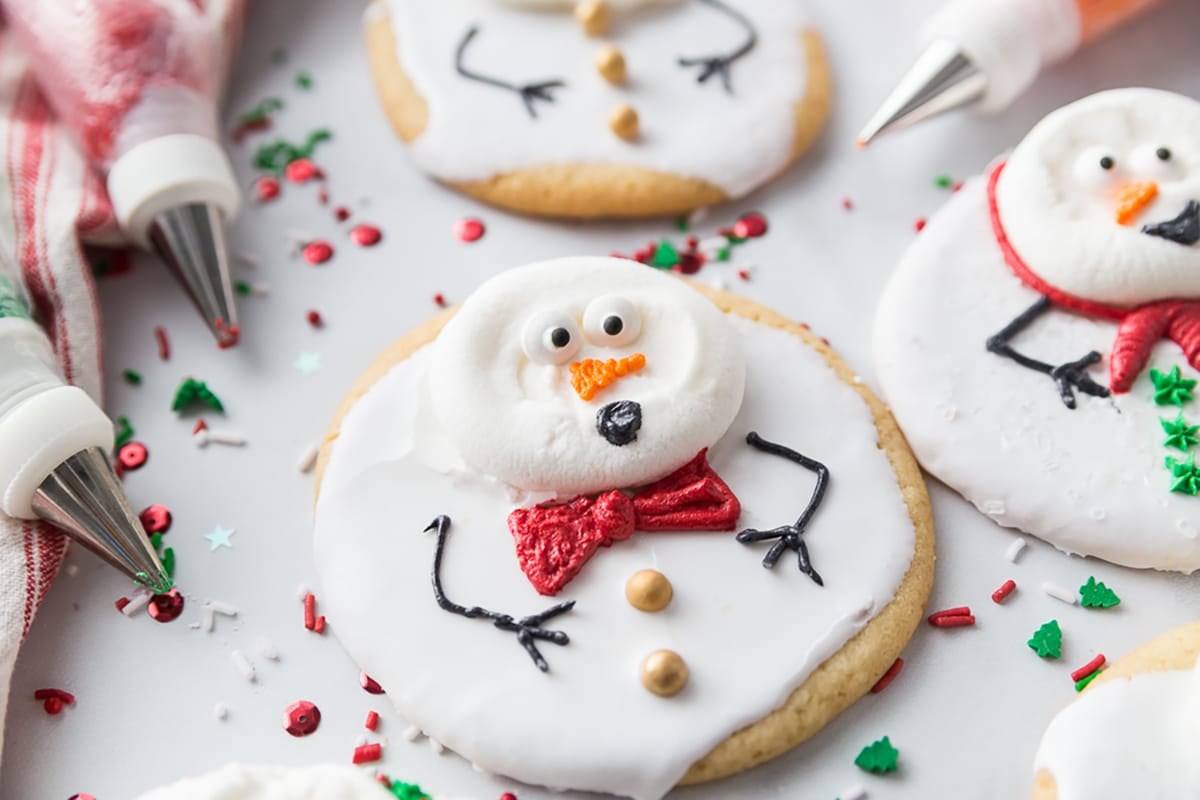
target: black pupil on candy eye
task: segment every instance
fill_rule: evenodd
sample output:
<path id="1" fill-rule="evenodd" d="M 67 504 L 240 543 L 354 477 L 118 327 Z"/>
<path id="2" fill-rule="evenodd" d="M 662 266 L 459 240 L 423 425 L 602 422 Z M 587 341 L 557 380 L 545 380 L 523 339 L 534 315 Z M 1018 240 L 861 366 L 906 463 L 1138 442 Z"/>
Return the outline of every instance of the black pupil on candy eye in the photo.
<path id="1" fill-rule="evenodd" d="M 1165 161 L 1169 160 L 1171 157 L 1171 151 L 1165 147 L 1161 147 L 1156 150 L 1156 155 L 1160 160 Z"/>
<path id="2" fill-rule="evenodd" d="M 565 347 L 570 343 L 571 339 L 570 332 L 561 326 L 552 330 L 550 336 L 551 344 L 556 348 L 560 349 Z"/>
<path id="3" fill-rule="evenodd" d="M 611 336 L 615 336 L 621 333 L 624 327 L 623 321 L 619 316 L 613 315 L 607 317 L 603 323 L 603 328 L 606 334 Z"/>
<path id="4" fill-rule="evenodd" d="M 1099 164 L 1103 170 L 1111 170 L 1115 164 L 1114 159 L 1110 156 L 1105 156 L 1100 159 Z"/>

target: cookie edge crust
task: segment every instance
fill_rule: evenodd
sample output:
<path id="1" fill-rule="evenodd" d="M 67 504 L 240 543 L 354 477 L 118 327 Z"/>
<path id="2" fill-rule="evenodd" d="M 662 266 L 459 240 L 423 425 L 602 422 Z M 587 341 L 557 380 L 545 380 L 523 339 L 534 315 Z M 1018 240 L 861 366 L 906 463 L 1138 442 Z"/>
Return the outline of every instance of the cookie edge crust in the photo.
<path id="1" fill-rule="evenodd" d="M 810 738 L 868 692 L 906 647 L 922 617 L 932 587 L 935 557 L 933 516 L 925 484 L 914 456 L 888 409 L 825 342 L 804 327 L 763 306 L 736 295 L 686 281 L 721 310 L 793 334 L 819 353 L 838 377 L 857 392 L 870 411 L 878 435 L 877 446 L 885 452 L 895 474 L 914 529 L 914 553 L 908 569 L 892 600 L 836 653 L 825 661 L 788 698 L 782 706 L 759 720 L 735 732 L 690 767 L 678 785 L 703 783 L 734 775 L 783 754 Z M 355 382 L 335 412 L 334 419 L 322 441 L 315 472 L 314 496 L 319 496 L 322 478 L 345 416 L 362 396 L 397 364 L 434 339 L 456 310 L 451 308 L 437 314 L 389 346 Z"/>
<path id="2" fill-rule="evenodd" d="M 1080 697 L 1084 696 L 1095 687 L 1115 680 L 1130 679 L 1138 675 L 1152 672 L 1191 669 L 1200 657 L 1200 622 L 1194 622 L 1174 629 L 1141 645 L 1105 670 L 1085 688 Z M 1058 795 L 1055 777 L 1045 769 L 1036 772 L 1032 800 L 1057 800 Z"/>
<path id="3" fill-rule="evenodd" d="M 442 182 L 478 200 L 502 208 L 538 216 L 577 219 L 608 218 L 636 218 L 683 213 L 730 199 L 721 189 L 703 180 L 631 166 L 604 164 L 542 165 L 500 174 L 478 181 Z M 400 64 L 389 15 L 381 0 L 373 0 L 363 21 L 368 58 L 378 97 L 398 137 L 408 144 L 420 137 L 428 124 L 429 106 Z M 787 170 L 810 146 L 824 127 L 831 105 L 831 76 L 823 40 L 814 29 L 804 29 L 799 33 L 805 54 L 807 78 L 804 96 L 793 105 L 795 124 L 790 159 L 769 180 Z"/>

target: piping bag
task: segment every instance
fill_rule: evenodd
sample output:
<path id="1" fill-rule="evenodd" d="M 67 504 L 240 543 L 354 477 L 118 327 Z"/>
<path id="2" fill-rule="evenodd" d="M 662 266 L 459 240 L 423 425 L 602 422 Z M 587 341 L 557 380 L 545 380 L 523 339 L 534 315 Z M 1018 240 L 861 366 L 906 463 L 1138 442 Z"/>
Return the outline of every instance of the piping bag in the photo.
<path id="1" fill-rule="evenodd" d="M 93 168 L 103 175 L 117 221 L 128 240 L 157 254 L 182 283 L 222 348 L 237 344 L 239 333 L 223 225 L 239 210 L 240 194 L 230 162 L 219 143 L 217 104 L 244 15 L 244 0 L 2 0 L 5 17 L 26 55 L 39 85 L 62 123 L 70 129 Z"/>

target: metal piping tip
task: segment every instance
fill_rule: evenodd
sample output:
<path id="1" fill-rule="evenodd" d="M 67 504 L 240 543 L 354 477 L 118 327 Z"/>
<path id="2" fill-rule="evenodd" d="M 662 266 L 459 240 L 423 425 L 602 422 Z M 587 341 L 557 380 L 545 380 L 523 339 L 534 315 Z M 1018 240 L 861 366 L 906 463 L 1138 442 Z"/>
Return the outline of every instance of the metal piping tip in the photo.
<path id="1" fill-rule="evenodd" d="M 903 128 L 953 109 L 979 101 L 987 90 L 987 78 L 956 45 L 946 40 L 937 40 L 924 52 L 858 135 L 856 145 L 862 149 L 882 133 Z"/>
<path id="2" fill-rule="evenodd" d="M 237 345 L 240 332 L 237 322 L 232 279 L 229 266 L 221 212 L 214 205 L 193 202 L 170 209 L 155 217 L 149 230 L 149 238 L 154 250 L 181 282 L 216 338 L 219 347 L 223 349 Z"/>
<path id="3" fill-rule="evenodd" d="M 104 453 L 98 448 L 92 447 L 78 453 L 56 468 L 40 485 L 32 501 L 33 508 L 38 517 L 54 525 L 138 583 L 157 593 L 169 592 L 173 583 L 156 554 L 138 518 L 130 508 L 117 478 Z"/>

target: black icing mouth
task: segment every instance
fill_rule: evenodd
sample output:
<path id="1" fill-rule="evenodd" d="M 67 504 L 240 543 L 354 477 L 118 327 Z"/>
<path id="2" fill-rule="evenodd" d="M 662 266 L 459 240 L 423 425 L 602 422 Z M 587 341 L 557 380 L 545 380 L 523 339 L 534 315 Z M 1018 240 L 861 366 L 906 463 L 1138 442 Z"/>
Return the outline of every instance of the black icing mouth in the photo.
<path id="1" fill-rule="evenodd" d="M 642 413 L 640 403 L 624 400 L 607 404 L 598 410 L 597 417 L 597 431 L 606 441 L 615 446 L 623 446 L 635 441 L 642 424 Z"/>
<path id="2" fill-rule="evenodd" d="M 1188 201 L 1184 209 L 1174 219 L 1148 224 L 1142 227 L 1142 232 L 1148 235 L 1158 237 L 1187 246 L 1195 244 L 1200 238 L 1200 202 L 1194 199 Z"/>

